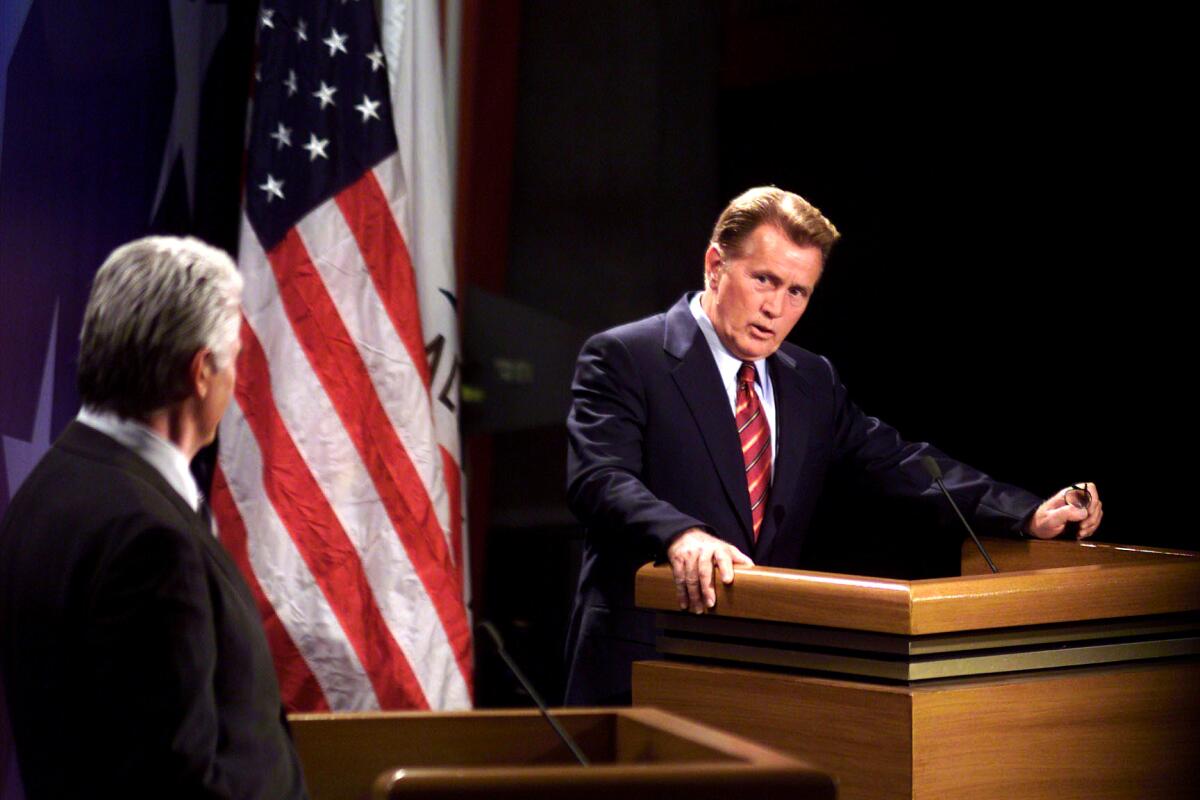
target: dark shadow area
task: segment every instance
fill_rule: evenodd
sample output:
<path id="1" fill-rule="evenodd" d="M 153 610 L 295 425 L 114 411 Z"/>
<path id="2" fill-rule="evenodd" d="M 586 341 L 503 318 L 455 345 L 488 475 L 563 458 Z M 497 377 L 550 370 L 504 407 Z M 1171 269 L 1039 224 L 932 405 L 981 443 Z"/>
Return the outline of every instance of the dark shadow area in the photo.
<path id="1" fill-rule="evenodd" d="M 562 4 L 529 0 L 523 7 L 508 297 L 589 333 L 664 309 L 685 290 L 697 289 L 709 226 L 727 199 L 751 185 L 772 183 L 797 191 L 822 208 L 844 235 L 793 341 L 833 359 L 857 403 L 915 440 L 925 440 L 998 478 L 1045 496 L 1074 480 L 1098 482 L 1106 511 L 1099 539 L 1197 549 L 1200 545 L 1164 488 L 1175 480 L 1175 453 L 1193 450 L 1180 369 L 1192 270 L 1184 270 L 1176 184 L 1185 184 L 1185 82 L 1170 21 L 1153 9 L 1080 11 L 1027 5 L 736 2 Z M 546 449 L 497 445 L 491 481 L 497 508 L 559 510 L 553 525 L 495 524 L 489 534 L 485 606 L 526 643 L 529 672 L 545 667 L 543 690 L 550 697 L 563 679 L 542 661 L 555 651 L 570 605 L 558 606 L 581 536 L 564 509 L 562 456 Z M 837 476 L 824 498 L 807 566 L 911 579 L 955 572 L 962 535 L 931 526 L 935 511 L 878 501 L 849 476 Z M 520 698 L 486 693 L 490 667 L 480 667 L 480 701 L 503 706 Z M 544 621 L 520 628 L 530 607 Z"/>

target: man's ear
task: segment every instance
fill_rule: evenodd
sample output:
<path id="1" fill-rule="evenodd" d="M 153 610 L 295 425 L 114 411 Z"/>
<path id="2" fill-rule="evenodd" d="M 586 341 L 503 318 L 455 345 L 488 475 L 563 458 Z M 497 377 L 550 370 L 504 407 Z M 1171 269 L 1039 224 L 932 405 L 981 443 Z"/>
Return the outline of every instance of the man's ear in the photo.
<path id="1" fill-rule="evenodd" d="M 724 263 L 720 248 L 716 243 L 711 243 L 705 254 L 705 290 L 711 289 L 715 290 L 719 282 L 720 275 L 724 267 Z"/>
<path id="2" fill-rule="evenodd" d="M 211 350 L 205 347 L 196 351 L 189 364 L 188 373 L 189 387 L 194 395 L 202 399 L 206 397 L 211 387 L 213 376 L 215 372 Z"/>

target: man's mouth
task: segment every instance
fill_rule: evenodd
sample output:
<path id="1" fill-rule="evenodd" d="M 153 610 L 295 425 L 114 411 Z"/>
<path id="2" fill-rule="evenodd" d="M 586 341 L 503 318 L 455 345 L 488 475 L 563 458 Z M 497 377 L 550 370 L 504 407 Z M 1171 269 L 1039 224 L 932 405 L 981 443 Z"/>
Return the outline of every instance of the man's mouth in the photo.
<path id="1" fill-rule="evenodd" d="M 753 334 L 759 338 L 768 339 L 773 338 L 773 330 L 767 327 L 756 323 L 751 323 L 750 327 Z"/>

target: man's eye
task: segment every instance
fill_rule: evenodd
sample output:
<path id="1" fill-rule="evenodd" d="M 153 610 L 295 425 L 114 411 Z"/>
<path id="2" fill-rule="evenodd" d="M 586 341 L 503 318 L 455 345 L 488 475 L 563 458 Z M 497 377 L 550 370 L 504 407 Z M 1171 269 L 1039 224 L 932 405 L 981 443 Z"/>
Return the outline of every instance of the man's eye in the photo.
<path id="1" fill-rule="evenodd" d="M 762 274 L 754 275 L 754 280 L 761 284 L 765 284 L 769 282 L 767 276 Z"/>

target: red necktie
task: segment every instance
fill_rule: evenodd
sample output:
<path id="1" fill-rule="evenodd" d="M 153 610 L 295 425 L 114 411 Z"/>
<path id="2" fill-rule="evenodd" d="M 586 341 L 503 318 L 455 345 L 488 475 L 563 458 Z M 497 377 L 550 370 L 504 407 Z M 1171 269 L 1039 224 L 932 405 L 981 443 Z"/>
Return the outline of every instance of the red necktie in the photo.
<path id="1" fill-rule="evenodd" d="M 772 454 L 770 431 L 755 385 L 756 370 L 753 364 L 744 362 L 737 375 L 736 407 L 735 418 L 740 438 L 751 508 L 754 539 L 757 540 L 765 513 L 766 501 L 770 485 Z"/>

